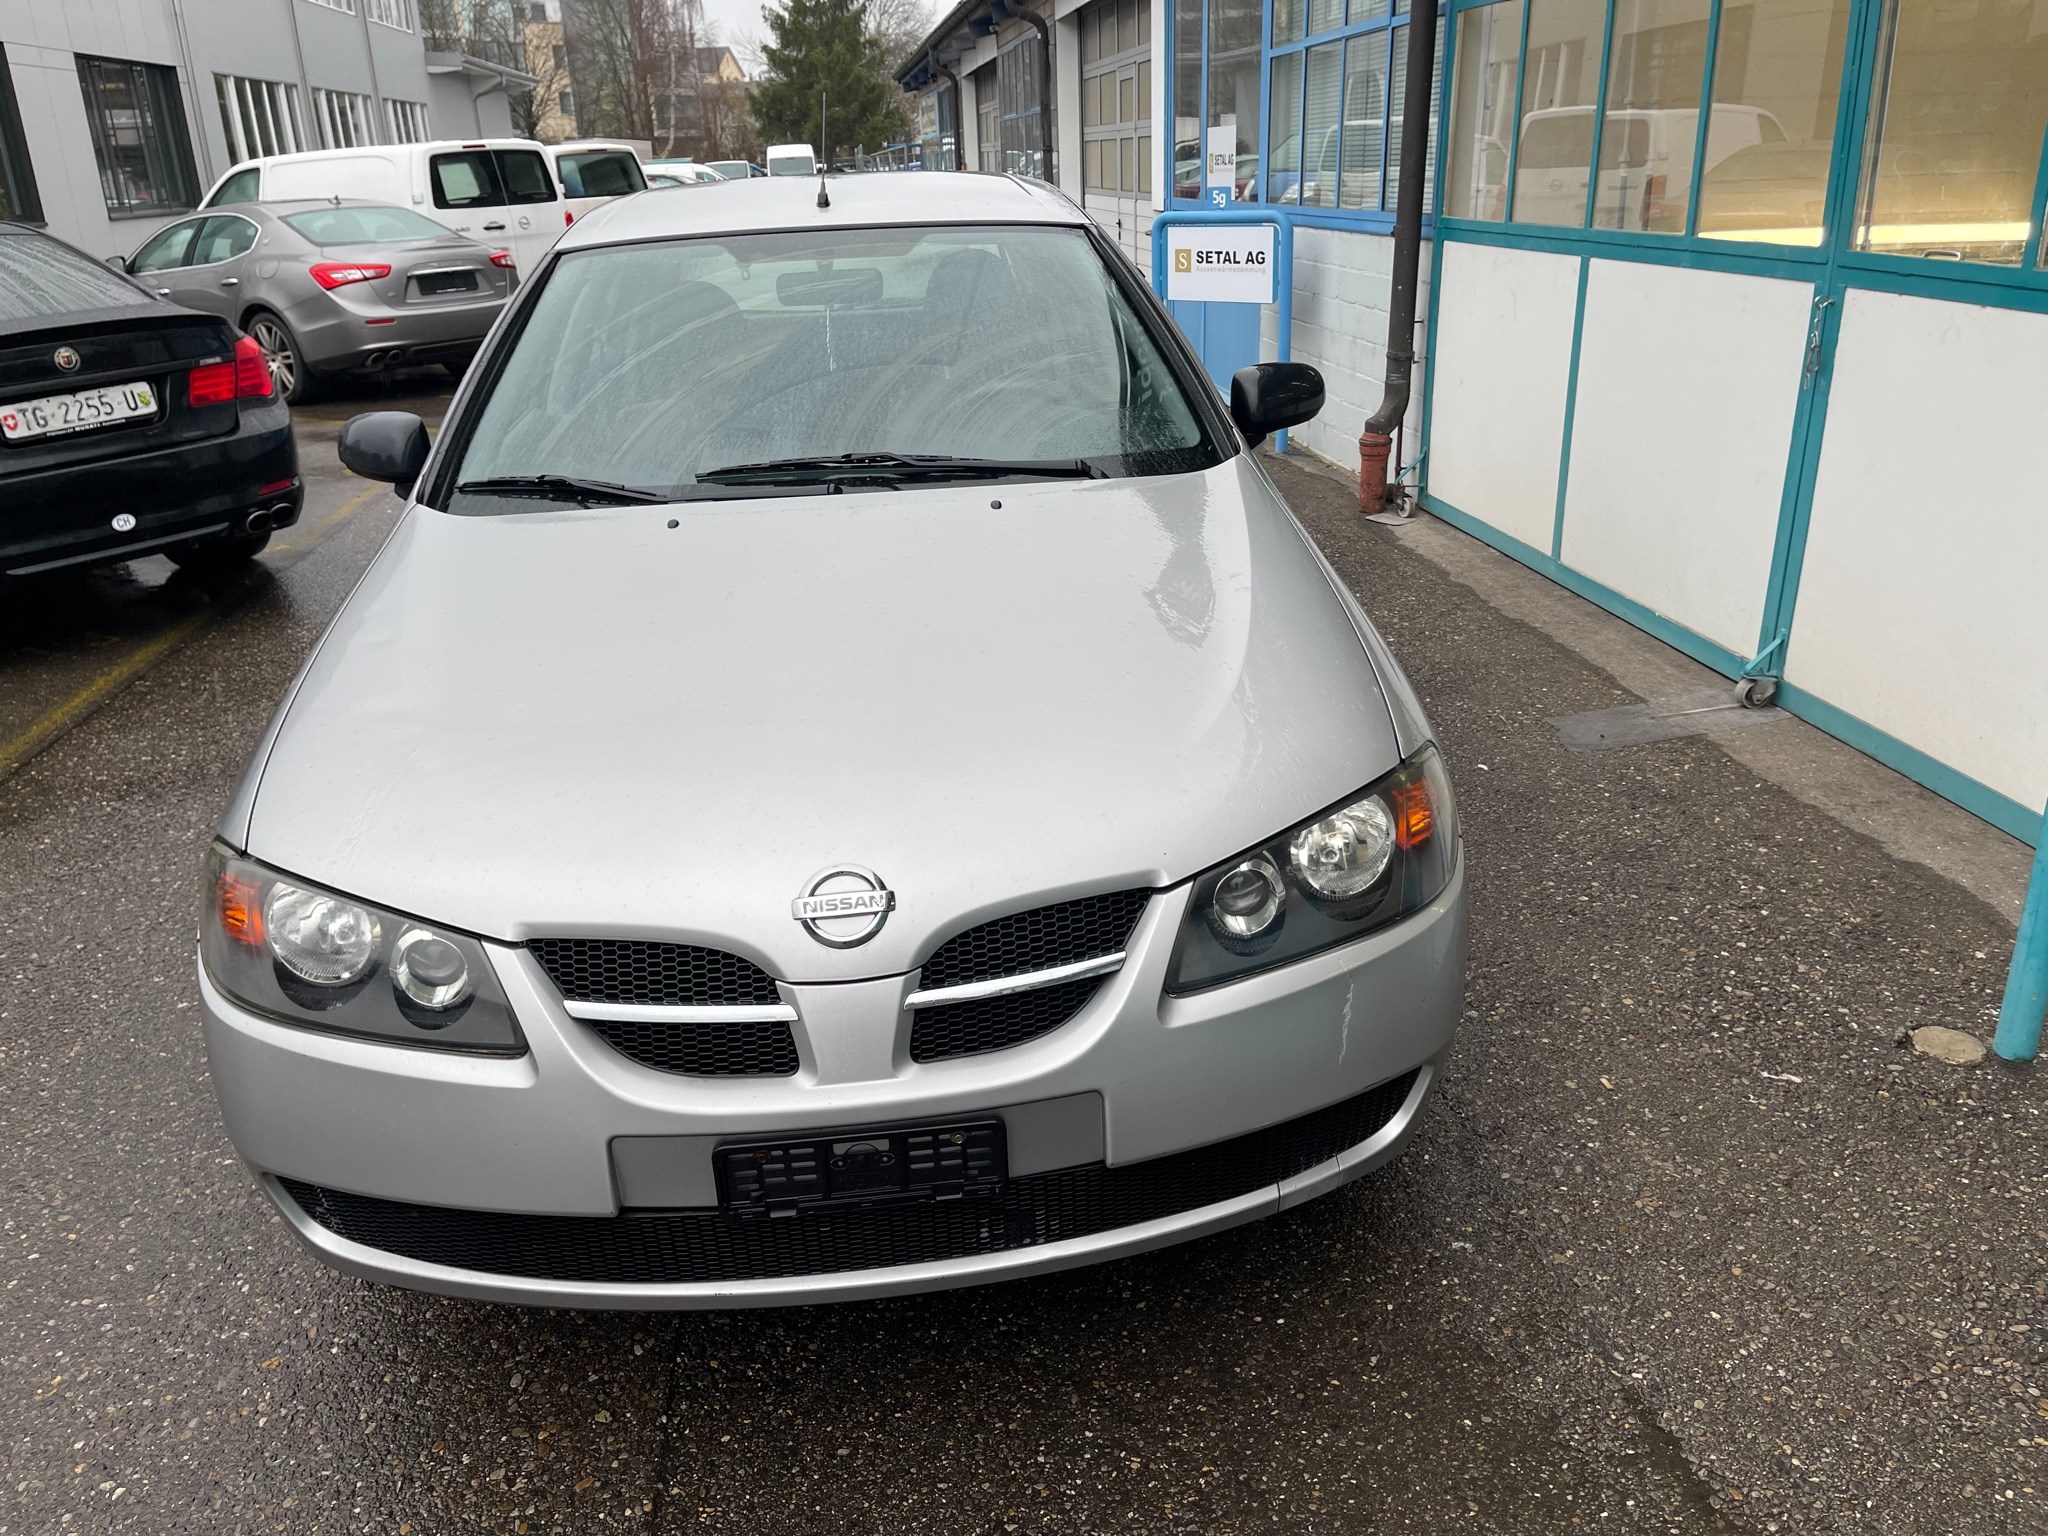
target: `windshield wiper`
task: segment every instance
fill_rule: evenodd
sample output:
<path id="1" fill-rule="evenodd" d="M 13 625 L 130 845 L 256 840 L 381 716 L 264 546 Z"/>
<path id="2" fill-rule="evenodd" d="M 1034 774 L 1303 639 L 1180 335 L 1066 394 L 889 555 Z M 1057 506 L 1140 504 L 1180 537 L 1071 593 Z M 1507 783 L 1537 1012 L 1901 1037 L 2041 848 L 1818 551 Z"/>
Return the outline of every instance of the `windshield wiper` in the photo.
<path id="1" fill-rule="evenodd" d="M 612 482 L 559 475 L 540 475 L 495 477 L 459 483 L 455 489 L 460 493 L 545 496 L 554 499 L 575 501 L 585 505 L 610 504 L 664 503 L 676 498 L 664 491 Z"/>
<path id="2" fill-rule="evenodd" d="M 1079 458 L 1044 460 L 1016 460 L 877 452 L 789 458 L 728 466 L 699 473 L 695 481 L 700 484 L 727 484 L 797 482 L 819 478 L 897 481 L 914 479 L 1055 478 L 1106 478 L 1105 472 Z"/>

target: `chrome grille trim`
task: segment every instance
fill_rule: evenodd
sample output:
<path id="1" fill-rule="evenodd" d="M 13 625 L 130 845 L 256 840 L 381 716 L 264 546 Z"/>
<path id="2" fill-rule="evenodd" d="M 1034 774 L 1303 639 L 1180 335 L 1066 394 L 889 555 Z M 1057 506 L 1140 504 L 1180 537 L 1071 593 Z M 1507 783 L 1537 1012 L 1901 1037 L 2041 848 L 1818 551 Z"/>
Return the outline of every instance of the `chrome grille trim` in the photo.
<path id="1" fill-rule="evenodd" d="M 570 1017 L 585 1021 L 636 1023 L 691 1023 L 796 1022 L 799 1017 L 797 1010 L 787 1005 L 648 1005 L 564 1000 L 563 1007 Z"/>
<path id="2" fill-rule="evenodd" d="M 1115 972 L 1125 963 L 1127 951 L 1119 951 L 1112 954 L 1027 973 L 934 989 L 913 991 L 905 1000 L 905 1007 L 916 1009 L 997 998 Z"/>

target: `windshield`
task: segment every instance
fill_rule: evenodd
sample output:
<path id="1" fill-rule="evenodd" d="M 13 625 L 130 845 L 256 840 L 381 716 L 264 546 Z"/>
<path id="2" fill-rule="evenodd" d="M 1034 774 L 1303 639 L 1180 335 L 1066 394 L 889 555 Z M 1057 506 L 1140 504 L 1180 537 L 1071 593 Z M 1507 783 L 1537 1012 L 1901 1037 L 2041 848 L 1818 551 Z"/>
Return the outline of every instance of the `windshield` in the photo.
<path id="1" fill-rule="evenodd" d="M 799 156 L 771 156 L 767 164 L 768 174 L 772 176 L 803 175 L 807 176 L 816 173 L 816 162 L 812 156 L 807 154 Z"/>
<path id="2" fill-rule="evenodd" d="M 588 151 L 560 155 L 557 162 L 564 188 L 570 196 L 585 197 L 619 196 L 644 189 L 646 185 L 639 162 L 629 151 Z"/>
<path id="3" fill-rule="evenodd" d="M 285 216 L 283 222 L 315 244 L 322 246 L 367 243 L 394 243 L 447 238 L 451 233 L 446 227 L 404 208 L 382 207 L 337 207 Z"/>
<path id="4" fill-rule="evenodd" d="M 1157 474 L 1209 466 L 1219 458 L 1180 382 L 1084 233 L 1073 228 L 957 227 L 730 235 L 571 252 L 558 259 L 479 417 L 455 475 L 457 483 L 545 474 L 669 491 L 731 466 L 852 454 L 924 455 L 1006 461 L 1083 461 L 1093 474 Z"/>

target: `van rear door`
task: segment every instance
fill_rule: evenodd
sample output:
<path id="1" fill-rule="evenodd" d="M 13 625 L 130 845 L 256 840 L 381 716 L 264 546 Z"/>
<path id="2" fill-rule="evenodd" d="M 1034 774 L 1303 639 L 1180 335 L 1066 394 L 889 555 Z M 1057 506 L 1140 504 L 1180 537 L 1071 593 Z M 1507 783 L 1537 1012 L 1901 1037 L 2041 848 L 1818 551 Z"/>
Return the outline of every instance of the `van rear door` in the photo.
<path id="1" fill-rule="evenodd" d="M 560 201 L 544 158 L 536 150 L 492 149 L 479 146 L 434 153 L 429 160 L 429 186 L 434 217 L 456 232 L 483 243 L 511 250 L 522 277 L 534 267 L 561 232 Z"/>

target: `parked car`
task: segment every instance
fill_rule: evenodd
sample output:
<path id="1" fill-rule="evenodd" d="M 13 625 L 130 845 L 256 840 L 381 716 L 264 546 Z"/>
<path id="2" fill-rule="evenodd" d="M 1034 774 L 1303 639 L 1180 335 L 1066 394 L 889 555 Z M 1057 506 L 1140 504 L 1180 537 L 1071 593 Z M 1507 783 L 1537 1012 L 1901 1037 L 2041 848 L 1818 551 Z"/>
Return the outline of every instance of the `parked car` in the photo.
<path id="1" fill-rule="evenodd" d="M 1320 408 L 1322 378 L 1304 363 L 1261 363 L 1237 373 L 1226 409 L 1157 299 L 1090 217 L 1051 188 L 980 175 L 931 173 L 815 184 L 791 178 L 616 203 L 577 223 L 522 291 L 432 445 L 417 416 L 377 411 L 343 428 L 342 463 L 403 488 L 409 506 L 293 689 L 222 820 L 206 873 L 200 989 L 212 1078 L 237 1149 L 303 1242 L 348 1272 L 427 1290 L 556 1306 L 719 1307 L 848 1298 L 989 1281 L 1147 1249 L 1258 1217 L 1338 1186 L 1398 1154 L 1415 1129 L 1460 1015 L 1466 907 L 1454 804 L 1429 725 L 1385 646 L 1251 456 L 1258 442 Z"/>
<path id="2" fill-rule="evenodd" d="M 217 181 L 201 202 L 202 210 L 234 204 L 342 198 L 393 204 L 414 210 L 458 234 L 509 249 L 519 270 L 533 269 L 569 221 L 566 207 L 542 146 L 526 139 L 374 146 L 269 156 L 238 163 Z"/>
<path id="3" fill-rule="evenodd" d="M 641 163 L 631 144 L 596 141 L 573 141 L 547 147 L 547 151 L 567 202 L 571 220 L 583 217 L 612 198 L 643 190 L 647 185 Z"/>
<path id="4" fill-rule="evenodd" d="M 698 184 L 718 182 L 728 178 L 708 165 L 686 160 L 655 160 L 642 163 L 648 185 L 655 185 L 658 177 L 670 184 Z"/>
<path id="5" fill-rule="evenodd" d="M 793 176 L 811 176 L 817 174 L 818 166 L 814 150 L 807 144 L 784 144 L 770 146 L 766 152 L 767 173 L 770 177 Z"/>
<path id="6" fill-rule="evenodd" d="M 171 224 L 147 240 L 124 265 L 159 297 L 227 319 L 256 340 L 285 399 L 300 404 L 315 396 L 323 381 L 342 374 L 439 363 L 459 378 L 515 286 L 512 255 L 463 237 L 406 208 L 368 202 L 336 201 L 233 205 Z"/>
<path id="7" fill-rule="evenodd" d="M 1592 215 L 1593 228 L 1669 232 L 1683 232 L 1700 112 L 1696 108 L 1610 109 L 1601 130 L 1599 182 Z M 1593 152 L 1594 106 L 1579 105 L 1529 111 L 1523 118 L 1512 215 L 1519 222 L 1584 226 Z M 1712 107 L 1703 163 L 1708 173 L 1733 153 L 1760 144 L 1786 141 L 1777 117 L 1762 108 L 1737 103 L 1715 103 Z"/>
<path id="8" fill-rule="evenodd" d="M 296 522 L 304 495 L 288 413 L 258 347 L 223 319 L 172 304 L 66 243 L 23 225 L 0 221 L 0 573 L 13 577 L 161 552 L 182 565 L 218 569 L 248 561 L 267 543 L 270 531 Z"/>
<path id="9" fill-rule="evenodd" d="M 707 162 L 708 167 L 728 179 L 744 180 L 753 177 L 763 177 L 767 175 L 766 167 L 744 160 L 719 160 Z"/>

